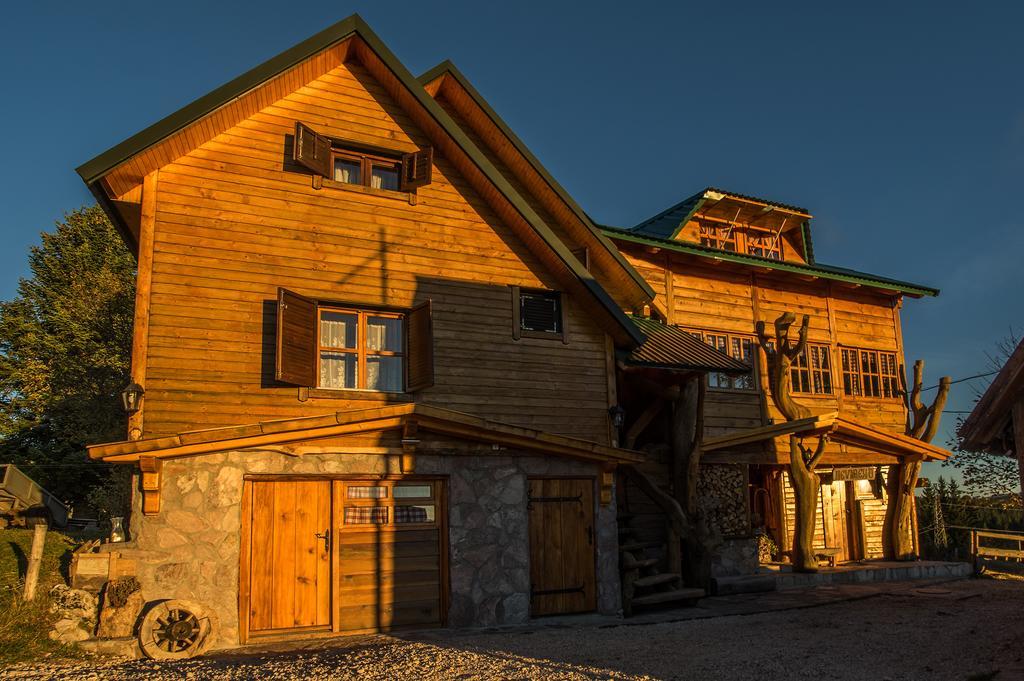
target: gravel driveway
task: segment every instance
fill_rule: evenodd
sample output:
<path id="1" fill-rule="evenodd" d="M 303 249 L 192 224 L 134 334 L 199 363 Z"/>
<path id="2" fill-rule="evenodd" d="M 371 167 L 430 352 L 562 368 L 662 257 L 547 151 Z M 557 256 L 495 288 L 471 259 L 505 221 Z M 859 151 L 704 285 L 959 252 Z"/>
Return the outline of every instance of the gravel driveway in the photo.
<path id="1" fill-rule="evenodd" d="M 642 625 L 547 627 L 531 630 L 468 633 L 440 632 L 404 637 L 375 636 L 347 640 L 344 645 L 254 654 L 249 652 L 162 665 L 143 661 L 21 666 L 0 672 L 3 679 L 335 679 L 695 679 L 706 681 L 725 679 L 835 679 L 1024 680 L 1024 582 L 969 580 L 885 593 L 861 600 L 778 612 Z"/>

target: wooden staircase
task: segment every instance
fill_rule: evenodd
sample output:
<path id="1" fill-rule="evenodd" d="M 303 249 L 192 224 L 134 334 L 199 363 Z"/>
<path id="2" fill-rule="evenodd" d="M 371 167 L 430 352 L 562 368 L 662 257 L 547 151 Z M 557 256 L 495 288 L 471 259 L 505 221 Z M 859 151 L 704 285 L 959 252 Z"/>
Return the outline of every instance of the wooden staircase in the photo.
<path id="1" fill-rule="evenodd" d="M 640 471 L 631 471 L 629 476 L 623 476 L 620 482 L 618 517 L 620 561 L 623 610 L 625 617 L 634 614 L 634 610 L 663 606 L 690 606 L 706 594 L 703 589 L 683 586 L 681 575 L 678 534 L 672 531 L 672 525 L 666 514 L 673 510 L 662 507 L 666 500 L 657 494 L 646 494 L 643 488 L 654 484 Z M 644 476 L 643 485 L 637 485 L 637 475 Z"/>

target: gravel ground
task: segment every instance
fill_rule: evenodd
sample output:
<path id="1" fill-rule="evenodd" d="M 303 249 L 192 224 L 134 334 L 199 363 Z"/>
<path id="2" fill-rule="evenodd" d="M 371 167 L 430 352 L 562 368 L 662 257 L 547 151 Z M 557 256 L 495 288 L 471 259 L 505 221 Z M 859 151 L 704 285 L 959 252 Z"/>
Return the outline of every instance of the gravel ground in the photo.
<path id="1" fill-rule="evenodd" d="M 0 671 L 2 679 L 63 679 L 74 681 L 109 679 L 452 679 L 629 679 L 697 679 L 704 681 L 731 679 L 869 679 L 899 681 L 906 679 L 993 681 L 1024 680 L 1024 581 L 969 580 L 881 594 L 867 599 L 796 610 L 656 624 L 544 628 L 472 633 L 439 632 L 401 637 L 377 636 L 280 652 L 244 653 L 164 664 L 145 661 L 25 665 Z"/>

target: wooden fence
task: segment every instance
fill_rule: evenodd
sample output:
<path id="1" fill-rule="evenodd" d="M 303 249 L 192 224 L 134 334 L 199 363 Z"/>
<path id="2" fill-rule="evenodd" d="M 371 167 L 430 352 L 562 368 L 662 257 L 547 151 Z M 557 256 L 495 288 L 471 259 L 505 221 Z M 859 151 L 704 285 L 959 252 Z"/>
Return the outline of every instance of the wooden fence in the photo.
<path id="1" fill-rule="evenodd" d="M 992 559 L 1005 561 L 1020 562 L 1024 561 L 1024 533 L 1018 533 L 1007 531 L 992 531 L 984 529 L 970 528 L 970 547 L 976 571 L 980 567 L 985 559 Z"/>

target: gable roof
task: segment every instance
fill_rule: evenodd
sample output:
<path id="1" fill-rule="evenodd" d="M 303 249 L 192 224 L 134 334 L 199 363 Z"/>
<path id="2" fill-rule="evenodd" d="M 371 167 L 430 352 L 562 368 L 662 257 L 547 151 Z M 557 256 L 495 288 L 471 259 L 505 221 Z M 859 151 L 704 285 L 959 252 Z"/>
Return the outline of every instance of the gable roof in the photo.
<path id="1" fill-rule="evenodd" d="M 997 454 L 1004 454 L 999 437 L 1012 417 L 1013 404 L 1024 397 L 1024 341 L 1021 341 L 978 401 L 971 412 L 961 425 L 958 432 L 961 439 L 961 447 L 969 451 L 990 451 Z"/>
<path id="2" fill-rule="evenodd" d="M 833 442 L 859 447 L 895 457 L 919 457 L 927 461 L 945 461 L 950 455 L 950 451 L 904 434 L 894 433 L 861 423 L 852 419 L 839 416 L 838 412 L 831 412 L 802 419 L 737 431 L 726 435 L 705 439 L 702 443 L 702 450 L 708 452 L 790 435 L 805 437 L 827 434 Z"/>
<path id="3" fill-rule="evenodd" d="M 404 428 L 407 423 L 414 423 L 419 430 L 475 441 L 521 448 L 526 450 L 592 461 L 627 463 L 641 462 L 644 457 L 638 452 L 494 421 L 452 410 L 420 404 L 404 404 L 290 419 L 268 421 L 242 426 L 231 426 L 186 432 L 170 436 L 93 445 L 87 448 L 91 459 L 115 463 L 137 462 L 141 457 L 170 458 L 199 455 L 238 449 L 253 449 L 308 440 Z"/>
<path id="4" fill-rule="evenodd" d="M 262 100 L 254 95 L 260 87 L 312 60 L 321 65 L 331 63 L 325 56 L 343 61 L 347 55 L 328 51 L 351 38 L 356 36 L 398 81 L 402 87 L 453 142 L 508 202 L 541 242 L 550 250 L 615 326 L 620 344 L 640 344 L 644 337 L 602 286 L 519 193 L 509 183 L 465 133 L 424 89 L 359 15 L 354 14 L 269 60 L 193 102 L 80 166 L 77 171 L 131 247 L 131 230 L 124 222 L 105 181 L 117 169 L 126 167 L 144 153 L 203 122 L 214 121 L 203 130 L 181 140 L 174 151 L 200 144 L 221 126 L 225 129 L 232 124 L 230 116 L 217 117 L 231 105 L 249 99 L 251 105 L 259 105 Z M 146 170 L 143 166 L 133 171 L 140 181 Z M 161 165 L 159 158 L 149 162 Z"/>
<path id="5" fill-rule="evenodd" d="M 632 320 L 648 337 L 641 346 L 630 351 L 619 353 L 624 363 L 631 366 L 670 369 L 725 372 L 731 374 L 744 374 L 750 372 L 751 367 L 707 344 L 679 328 L 656 320 L 633 316 Z"/>
<path id="6" fill-rule="evenodd" d="M 455 80 L 506 138 L 516 150 L 540 176 L 543 180 L 580 221 L 604 251 L 608 253 L 629 276 L 635 285 L 641 289 L 649 299 L 654 299 L 656 294 L 648 282 L 639 274 L 567 191 L 555 179 L 528 147 L 512 130 L 464 75 L 450 60 L 445 60 L 420 76 L 418 81 L 425 86 L 443 76 L 447 76 Z"/>
<path id="7" fill-rule="evenodd" d="M 605 233 L 614 240 L 653 246 L 714 261 L 725 261 L 760 269 L 768 269 L 780 272 L 796 274 L 880 289 L 887 292 L 897 292 L 916 298 L 939 295 L 939 289 L 862 272 L 851 269 L 817 263 L 811 264 L 775 260 L 758 256 L 734 252 L 676 240 L 651 236 L 626 229 L 603 226 Z"/>

